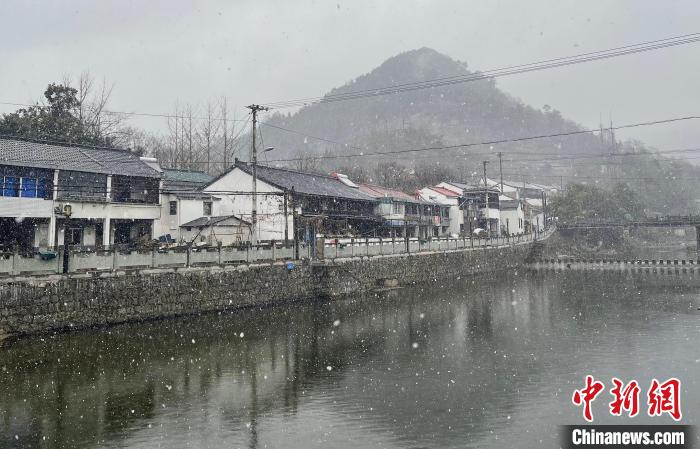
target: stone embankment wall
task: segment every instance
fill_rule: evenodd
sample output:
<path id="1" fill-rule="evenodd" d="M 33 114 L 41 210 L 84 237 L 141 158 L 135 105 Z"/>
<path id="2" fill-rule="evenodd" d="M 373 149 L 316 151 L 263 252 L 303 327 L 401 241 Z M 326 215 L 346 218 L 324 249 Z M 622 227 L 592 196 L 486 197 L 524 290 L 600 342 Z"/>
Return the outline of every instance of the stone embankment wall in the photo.
<path id="1" fill-rule="evenodd" d="M 0 279 L 0 338 L 63 329 L 70 329 L 223 310 L 249 306 L 261 306 L 322 296 L 331 296 L 371 290 L 378 287 L 454 279 L 461 276 L 517 267 L 523 264 L 532 245 L 523 244 L 507 247 L 342 259 L 300 264 L 289 271 L 284 263 L 215 267 L 140 270 L 132 272 L 120 271 L 103 273 Z"/>

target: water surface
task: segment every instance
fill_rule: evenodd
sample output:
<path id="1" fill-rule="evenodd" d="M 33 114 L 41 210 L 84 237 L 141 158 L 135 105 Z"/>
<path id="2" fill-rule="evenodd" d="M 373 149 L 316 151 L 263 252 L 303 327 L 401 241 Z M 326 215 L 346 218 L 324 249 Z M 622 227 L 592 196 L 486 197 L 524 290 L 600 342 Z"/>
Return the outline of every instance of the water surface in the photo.
<path id="1" fill-rule="evenodd" d="M 167 320 L 21 340 L 0 351 L 0 448 L 353 448 L 525 448 L 558 447 L 557 424 L 583 423 L 580 410 L 570 404 L 571 393 L 588 373 L 608 383 L 611 376 L 640 381 L 644 390 L 652 378 L 679 377 L 683 383 L 683 423 L 697 424 L 700 413 L 700 310 L 700 279 L 689 274 L 578 273 L 521 273 L 457 280 L 338 300 Z M 595 423 L 671 423 L 670 418 L 613 419 L 607 414 L 607 396 L 594 404 Z"/>

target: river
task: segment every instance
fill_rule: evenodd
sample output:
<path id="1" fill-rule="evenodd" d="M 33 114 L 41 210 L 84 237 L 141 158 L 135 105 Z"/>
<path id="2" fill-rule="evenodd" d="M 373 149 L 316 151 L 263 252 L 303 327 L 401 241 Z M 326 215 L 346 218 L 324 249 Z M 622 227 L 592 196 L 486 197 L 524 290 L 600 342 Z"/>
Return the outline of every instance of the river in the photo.
<path id="1" fill-rule="evenodd" d="M 0 350 L 0 448 L 428 448 L 525 448 L 558 447 L 557 424 L 584 424 L 580 409 L 571 404 L 572 390 L 583 387 L 583 377 L 590 373 L 608 385 L 612 376 L 641 383 L 643 411 L 646 389 L 652 378 L 678 377 L 682 382 L 683 423 L 697 424 L 700 413 L 700 274 L 652 275 L 578 271 L 574 273 L 512 273 L 443 282 L 342 299 L 158 321 L 22 339 Z M 613 418 L 608 414 L 607 397 L 594 403 L 595 423 L 673 423 L 669 417 Z"/>

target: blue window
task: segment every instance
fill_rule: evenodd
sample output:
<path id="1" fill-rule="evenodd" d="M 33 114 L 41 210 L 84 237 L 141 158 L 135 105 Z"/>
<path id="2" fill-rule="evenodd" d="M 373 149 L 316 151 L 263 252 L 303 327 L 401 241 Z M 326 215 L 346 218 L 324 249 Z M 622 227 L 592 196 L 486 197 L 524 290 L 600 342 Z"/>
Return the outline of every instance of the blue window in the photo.
<path id="1" fill-rule="evenodd" d="M 2 195 L 8 197 L 17 197 L 19 192 L 19 177 L 5 176 L 4 178 L 4 182 L 2 190 Z"/>
<path id="2" fill-rule="evenodd" d="M 22 177 L 21 195 L 22 197 L 33 198 L 37 197 L 37 178 L 28 178 Z"/>
<path id="3" fill-rule="evenodd" d="M 52 199 L 48 196 L 52 189 L 51 185 L 51 181 L 47 179 L 39 179 L 37 187 L 37 193 L 36 198 Z"/>

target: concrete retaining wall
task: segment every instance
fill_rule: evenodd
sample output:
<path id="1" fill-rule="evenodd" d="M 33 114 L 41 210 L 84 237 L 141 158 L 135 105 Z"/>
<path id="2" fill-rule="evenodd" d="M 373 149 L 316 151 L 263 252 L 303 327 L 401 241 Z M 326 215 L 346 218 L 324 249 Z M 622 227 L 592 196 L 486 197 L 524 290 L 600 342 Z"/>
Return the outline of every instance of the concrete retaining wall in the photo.
<path id="1" fill-rule="evenodd" d="M 121 271 L 102 273 L 4 279 L 0 281 L 0 337 L 83 327 L 207 312 L 256 305 L 273 304 L 321 296 L 331 296 L 363 291 L 394 284 L 402 285 L 439 280 L 447 280 L 484 272 L 521 266 L 532 244 L 521 245 L 495 248 L 353 258 L 297 265 L 291 271 L 282 263 L 237 266 L 142 270 L 130 272 Z"/>

